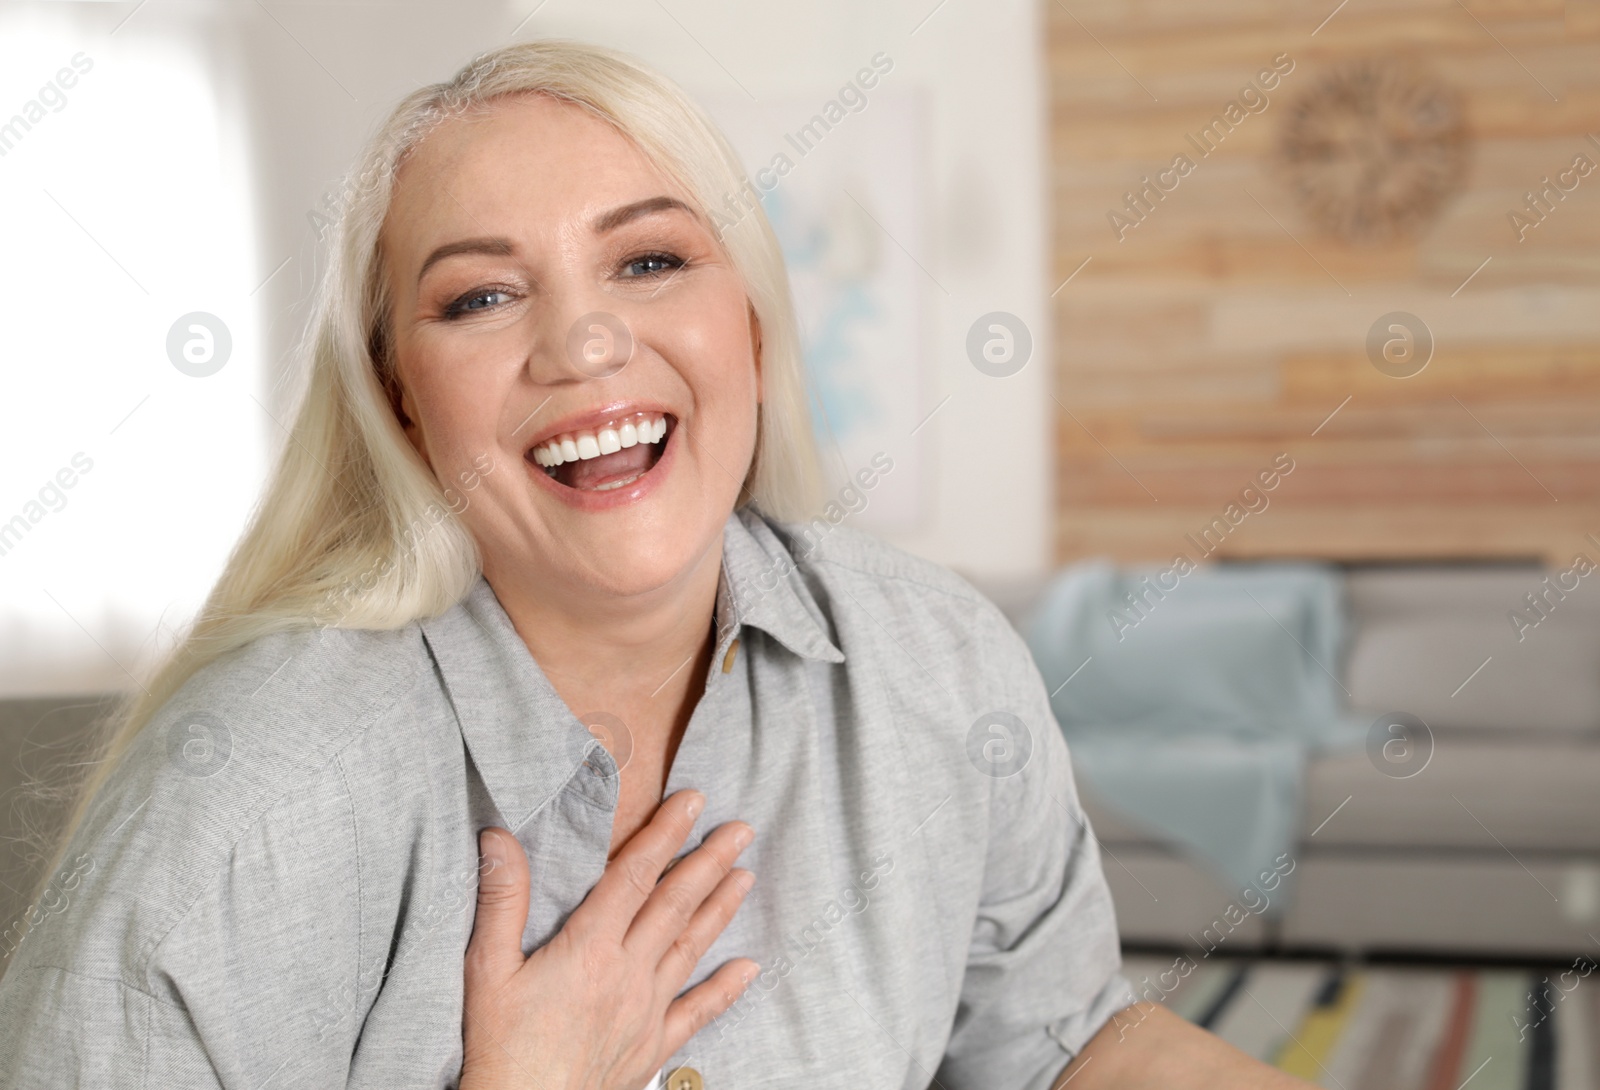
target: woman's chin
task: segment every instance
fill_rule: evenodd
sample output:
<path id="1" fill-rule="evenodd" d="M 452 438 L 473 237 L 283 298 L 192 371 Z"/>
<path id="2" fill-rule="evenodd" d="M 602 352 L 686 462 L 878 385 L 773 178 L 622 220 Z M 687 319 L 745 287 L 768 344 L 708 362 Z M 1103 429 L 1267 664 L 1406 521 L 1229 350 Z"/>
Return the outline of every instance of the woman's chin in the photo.
<path id="1" fill-rule="evenodd" d="M 597 511 L 591 508 L 539 503 L 544 509 L 525 523 L 530 531 L 512 540 L 501 540 L 499 568 L 518 582 L 545 584 L 543 595 L 621 598 L 645 596 L 687 581 L 709 557 L 718 555 L 732 498 L 710 497 L 696 489 L 660 488 L 639 502 L 618 504 Z M 719 506 L 713 499 L 725 499 L 726 506 Z"/>
<path id="2" fill-rule="evenodd" d="M 578 471 L 538 464 L 531 456 L 522 459 L 530 488 L 520 497 L 505 497 L 504 502 L 533 508 L 512 516 L 512 524 L 528 528 L 514 540 L 501 539 L 503 569 L 538 572 L 537 581 L 551 583 L 547 590 L 564 597 L 573 592 L 620 598 L 646 596 L 690 579 L 719 548 L 727 518 L 737 499 L 735 487 L 717 488 L 726 474 L 719 464 L 708 479 L 696 450 L 685 446 L 684 436 L 675 426 L 668 431 L 659 457 L 645 467 L 619 459 L 614 473 L 595 461 Z M 736 463 L 736 453 L 725 458 Z"/>
<path id="3" fill-rule="evenodd" d="M 601 598 L 642 599 L 681 583 L 694 572 L 705 555 L 704 542 L 685 540 L 674 534 L 672 539 L 644 542 L 598 541 L 583 543 L 590 547 L 573 549 L 554 570 L 570 573 L 563 581 L 568 588 Z"/>

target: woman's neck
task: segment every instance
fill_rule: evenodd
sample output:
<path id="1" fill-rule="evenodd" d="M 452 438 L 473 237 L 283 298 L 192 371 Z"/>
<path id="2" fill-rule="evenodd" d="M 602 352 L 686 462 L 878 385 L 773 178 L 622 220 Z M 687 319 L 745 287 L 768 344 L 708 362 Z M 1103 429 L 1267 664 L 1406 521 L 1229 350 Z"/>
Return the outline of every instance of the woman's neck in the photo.
<path id="1" fill-rule="evenodd" d="M 720 540 L 695 567 L 673 583 L 644 595 L 621 597 L 571 588 L 541 587 L 485 571 L 513 625 L 558 694 L 576 716 L 602 711 L 620 719 L 639 744 L 664 741 L 674 749 L 702 692 L 713 648 L 713 622 L 721 561 Z"/>

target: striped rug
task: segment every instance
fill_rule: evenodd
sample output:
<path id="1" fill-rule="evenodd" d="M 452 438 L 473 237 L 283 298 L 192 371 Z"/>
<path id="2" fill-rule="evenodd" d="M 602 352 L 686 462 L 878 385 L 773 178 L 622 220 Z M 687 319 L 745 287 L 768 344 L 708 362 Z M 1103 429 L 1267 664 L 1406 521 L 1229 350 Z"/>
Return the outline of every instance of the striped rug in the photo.
<path id="1" fill-rule="evenodd" d="M 1131 954 L 1124 957 L 1124 972 L 1141 998 L 1164 1002 L 1176 1013 L 1208 1029 L 1245 1052 L 1316 1085 L 1341 1090 L 1542 1090 L 1600 1090 L 1600 974 L 1591 960 L 1539 968 L 1442 968 L 1279 959 L 1200 958 Z"/>

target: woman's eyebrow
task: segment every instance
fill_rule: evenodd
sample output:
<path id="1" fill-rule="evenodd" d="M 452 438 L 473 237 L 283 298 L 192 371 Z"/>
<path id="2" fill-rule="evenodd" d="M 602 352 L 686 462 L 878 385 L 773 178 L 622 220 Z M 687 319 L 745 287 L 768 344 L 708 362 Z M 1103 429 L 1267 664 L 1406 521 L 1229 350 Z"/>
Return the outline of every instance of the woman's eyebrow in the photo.
<path id="1" fill-rule="evenodd" d="M 694 216 L 694 210 L 682 201 L 669 196 L 661 195 L 624 205 L 604 213 L 595 219 L 592 229 L 597 234 L 603 234 L 641 217 L 666 211 L 679 210 Z M 505 256 L 515 255 L 515 245 L 511 240 L 501 237 L 481 237 L 460 240 L 441 245 L 431 252 L 422 264 L 418 274 L 419 282 L 432 265 L 449 256 L 471 253 Z"/>
<path id="2" fill-rule="evenodd" d="M 418 274 L 419 283 L 429 268 L 438 261 L 453 255 L 471 253 L 487 254 L 495 256 L 507 256 L 515 254 L 515 245 L 508 239 L 497 237 L 481 237 L 460 240 L 441 245 L 431 252 L 422 264 Z"/>
<path id="3" fill-rule="evenodd" d="M 670 210 L 680 210 L 694 216 L 694 211 L 682 201 L 666 195 L 661 195 L 624 205 L 607 212 L 596 218 L 591 229 L 597 234 L 605 233 L 643 216 Z"/>

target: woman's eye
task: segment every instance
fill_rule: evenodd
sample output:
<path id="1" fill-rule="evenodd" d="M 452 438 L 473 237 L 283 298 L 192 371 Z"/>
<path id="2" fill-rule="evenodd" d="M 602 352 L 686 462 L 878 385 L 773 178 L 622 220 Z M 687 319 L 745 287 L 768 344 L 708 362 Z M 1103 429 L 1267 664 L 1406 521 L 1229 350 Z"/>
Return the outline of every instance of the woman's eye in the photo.
<path id="1" fill-rule="evenodd" d="M 630 259 L 624 266 L 627 270 L 643 269 L 635 276 L 654 276 L 671 269 L 679 268 L 684 264 L 683 260 L 674 255 L 661 252 L 653 252 Z"/>
<path id="2" fill-rule="evenodd" d="M 509 292 L 497 289 L 484 289 L 467 293 L 449 304 L 445 312 L 447 317 L 457 317 L 471 312 L 489 309 L 510 298 Z"/>

